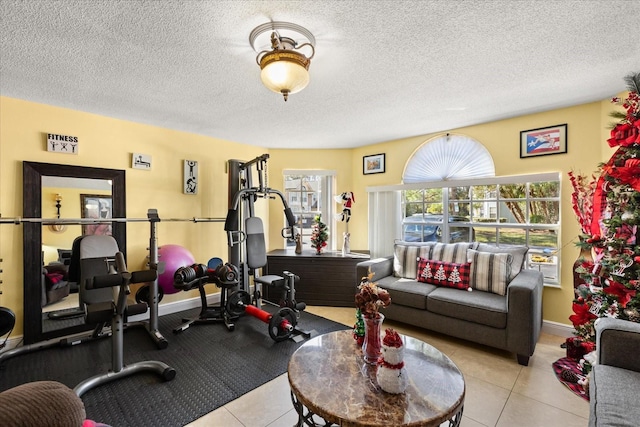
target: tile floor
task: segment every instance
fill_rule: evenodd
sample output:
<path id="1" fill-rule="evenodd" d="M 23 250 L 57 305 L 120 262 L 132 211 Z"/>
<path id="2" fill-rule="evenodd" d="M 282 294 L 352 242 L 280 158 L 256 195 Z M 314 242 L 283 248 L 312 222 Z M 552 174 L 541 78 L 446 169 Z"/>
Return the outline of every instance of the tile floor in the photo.
<path id="1" fill-rule="evenodd" d="M 509 427 L 584 427 L 588 425 L 589 405 L 586 401 L 570 392 L 555 377 L 551 365 L 558 358 L 565 356 L 565 350 L 559 347 L 565 338 L 542 334 L 528 367 L 518 365 L 514 355 L 493 349 L 458 340 L 392 321 L 385 321 L 386 326 L 395 328 L 401 333 L 415 337 L 429 343 L 450 357 L 463 373 L 467 389 L 461 427 L 480 427 L 484 426 Z M 297 421 L 297 415 L 292 407 L 287 376 L 283 375 L 191 423 L 188 427 L 292 427 Z M 354 323 L 354 308 L 307 307 L 310 312 L 350 326 Z"/>

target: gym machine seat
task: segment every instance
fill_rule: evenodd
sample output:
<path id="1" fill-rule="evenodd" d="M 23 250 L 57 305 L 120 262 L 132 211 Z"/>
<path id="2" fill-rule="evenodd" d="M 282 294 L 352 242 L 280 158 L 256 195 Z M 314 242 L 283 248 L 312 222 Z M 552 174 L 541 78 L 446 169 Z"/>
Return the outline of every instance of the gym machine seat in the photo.
<path id="1" fill-rule="evenodd" d="M 247 265 L 253 273 L 254 282 L 259 284 L 281 289 L 283 294 L 280 303 L 281 306 L 286 306 L 297 311 L 303 311 L 306 307 L 306 303 L 299 303 L 295 301 L 295 283 L 299 277 L 287 271 L 283 271 L 283 276 L 269 274 L 261 276 L 257 275 L 257 270 L 263 268 L 267 265 L 267 258 L 263 224 L 261 219 L 257 217 L 250 217 L 245 220 Z"/>

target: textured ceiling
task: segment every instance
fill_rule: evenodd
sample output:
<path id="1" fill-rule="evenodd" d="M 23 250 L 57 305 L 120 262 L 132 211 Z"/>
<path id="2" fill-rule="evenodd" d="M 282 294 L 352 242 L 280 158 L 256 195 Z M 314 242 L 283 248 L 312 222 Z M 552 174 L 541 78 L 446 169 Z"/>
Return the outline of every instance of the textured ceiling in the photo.
<path id="1" fill-rule="evenodd" d="M 0 95 L 17 98 L 269 148 L 327 148 L 354 147 L 605 99 L 625 89 L 623 76 L 640 70 L 640 0 L 454 1 L 435 0 L 413 1 L 103 1 L 58 1 L 0 0 Z M 316 38 L 316 54 L 310 66 L 311 83 L 305 90 L 284 100 L 261 85 L 256 58 L 248 39 L 252 28 L 269 21 L 290 21 L 308 28 Z"/>

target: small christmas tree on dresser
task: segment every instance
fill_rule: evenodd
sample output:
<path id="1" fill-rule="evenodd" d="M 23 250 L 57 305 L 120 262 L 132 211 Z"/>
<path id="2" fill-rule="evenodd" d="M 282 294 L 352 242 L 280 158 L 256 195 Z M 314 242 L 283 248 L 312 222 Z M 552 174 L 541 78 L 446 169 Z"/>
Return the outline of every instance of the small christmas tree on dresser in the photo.
<path id="1" fill-rule="evenodd" d="M 362 345 L 364 341 L 365 331 L 365 325 L 363 315 L 361 309 L 358 308 L 356 311 L 356 322 L 353 328 L 353 336 L 359 346 L 363 346 Z"/>
<path id="2" fill-rule="evenodd" d="M 573 308 L 574 314 L 569 317 L 574 326 L 577 344 L 582 350 L 572 356 L 579 358 L 586 352 L 595 348 L 595 338 L 594 321 L 601 317 L 613 317 L 640 323 L 640 212 L 640 72 L 625 77 L 629 92 L 625 99 L 613 98 L 612 102 L 623 107 L 625 112 L 615 112 L 610 115 L 619 120 L 611 132 L 611 138 L 607 140 L 610 147 L 619 147 L 608 161 L 600 165 L 599 177 L 590 179 L 569 173 L 574 190 L 572 202 L 582 230 L 580 247 L 591 249 L 593 260 L 584 259 L 575 269 L 584 283 L 576 287 Z"/>
<path id="3" fill-rule="evenodd" d="M 312 247 L 316 249 L 316 254 L 320 255 L 325 247 L 327 246 L 328 234 L 328 228 L 326 224 L 321 221 L 321 215 L 316 215 L 312 227 L 312 235 L 311 237 Z"/>

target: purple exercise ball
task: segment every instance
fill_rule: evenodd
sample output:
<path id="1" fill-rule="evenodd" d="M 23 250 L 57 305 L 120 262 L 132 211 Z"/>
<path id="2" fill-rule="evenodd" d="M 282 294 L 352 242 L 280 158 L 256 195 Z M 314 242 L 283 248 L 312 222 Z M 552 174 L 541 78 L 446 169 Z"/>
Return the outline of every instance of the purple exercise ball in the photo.
<path id="1" fill-rule="evenodd" d="M 158 276 L 158 285 L 164 292 L 164 294 L 172 294 L 180 291 L 174 287 L 174 275 L 178 268 L 188 266 L 190 266 L 196 262 L 192 254 L 185 248 L 179 245 L 168 244 L 166 245 L 162 245 L 158 250 L 158 262 L 164 262 L 164 272 Z"/>

